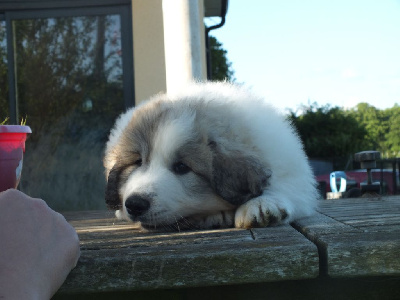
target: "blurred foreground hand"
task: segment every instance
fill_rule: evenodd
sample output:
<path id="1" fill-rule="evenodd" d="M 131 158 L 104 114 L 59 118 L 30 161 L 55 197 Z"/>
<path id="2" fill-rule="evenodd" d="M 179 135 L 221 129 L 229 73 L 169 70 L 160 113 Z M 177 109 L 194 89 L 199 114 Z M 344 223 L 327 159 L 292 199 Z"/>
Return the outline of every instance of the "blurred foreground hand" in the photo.
<path id="1" fill-rule="evenodd" d="M 65 219 L 62 215 L 50 209 L 43 200 L 32 198 L 19 191 L 10 189 L 0 194 L 0 299 L 50 299 L 62 284 L 71 270 L 76 266 L 80 253 L 78 236 L 75 230 Z"/>

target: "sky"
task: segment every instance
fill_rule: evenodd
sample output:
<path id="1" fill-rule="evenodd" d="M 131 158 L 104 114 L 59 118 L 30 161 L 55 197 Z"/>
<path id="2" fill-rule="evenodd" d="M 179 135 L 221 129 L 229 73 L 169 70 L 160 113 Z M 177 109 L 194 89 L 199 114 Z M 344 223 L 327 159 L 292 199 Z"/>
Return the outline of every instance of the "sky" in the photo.
<path id="1" fill-rule="evenodd" d="M 380 109 L 393 107 L 395 103 L 400 104 L 400 0 L 233 0 L 229 0 L 225 26 L 209 32 L 221 42 L 234 71 L 236 81 L 244 84 L 263 96 L 281 111 L 299 111 L 301 105 L 312 103 L 350 108 L 361 102 L 366 102 Z M 207 21 L 207 26 L 220 22 L 217 17 Z"/>

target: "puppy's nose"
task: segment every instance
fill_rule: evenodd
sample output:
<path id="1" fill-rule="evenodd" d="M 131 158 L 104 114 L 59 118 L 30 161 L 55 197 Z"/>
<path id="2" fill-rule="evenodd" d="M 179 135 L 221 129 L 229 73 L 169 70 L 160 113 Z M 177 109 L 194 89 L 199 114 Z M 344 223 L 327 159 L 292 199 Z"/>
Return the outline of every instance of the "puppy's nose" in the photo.
<path id="1" fill-rule="evenodd" d="M 146 197 L 139 195 L 130 195 L 125 202 L 125 206 L 128 213 L 129 214 L 135 217 L 141 216 L 142 215 L 149 209 L 150 205 L 150 201 Z"/>

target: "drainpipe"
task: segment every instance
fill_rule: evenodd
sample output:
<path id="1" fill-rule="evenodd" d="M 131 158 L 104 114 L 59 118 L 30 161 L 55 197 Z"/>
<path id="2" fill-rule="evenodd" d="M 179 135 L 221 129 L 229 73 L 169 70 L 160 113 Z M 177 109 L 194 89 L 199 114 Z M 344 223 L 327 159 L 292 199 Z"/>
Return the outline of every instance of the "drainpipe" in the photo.
<path id="1" fill-rule="evenodd" d="M 206 48 L 206 52 L 207 72 L 207 78 L 208 80 L 212 80 L 211 66 L 212 66 L 211 55 L 211 50 L 209 47 L 209 31 L 217 29 L 221 27 L 225 24 L 227 10 L 228 8 L 228 0 L 222 0 L 221 5 L 221 22 L 218 24 L 213 26 L 207 27 L 206 26 L 205 33 L 206 37 L 205 38 Z"/>

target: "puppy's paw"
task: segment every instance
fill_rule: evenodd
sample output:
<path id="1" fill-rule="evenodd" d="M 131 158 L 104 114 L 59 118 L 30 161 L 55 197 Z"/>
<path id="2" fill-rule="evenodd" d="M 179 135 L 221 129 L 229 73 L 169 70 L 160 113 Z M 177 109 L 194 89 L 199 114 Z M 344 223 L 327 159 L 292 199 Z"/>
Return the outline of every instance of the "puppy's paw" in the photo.
<path id="1" fill-rule="evenodd" d="M 189 218 L 188 217 L 188 221 L 198 228 L 205 229 L 213 229 L 226 228 L 233 227 L 234 223 L 234 211 L 221 211 L 217 213 L 212 215 L 204 216 L 193 216 Z"/>
<path id="2" fill-rule="evenodd" d="M 258 197 L 247 202 L 239 207 L 236 212 L 235 217 L 235 228 L 243 228 L 247 229 L 252 228 L 273 226 L 282 223 L 288 216 L 287 211 L 283 209 L 278 207 L 276 204 L 268 202 L 268 200 L 264 197 Z"/>

